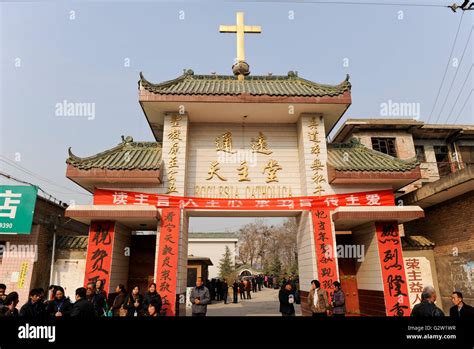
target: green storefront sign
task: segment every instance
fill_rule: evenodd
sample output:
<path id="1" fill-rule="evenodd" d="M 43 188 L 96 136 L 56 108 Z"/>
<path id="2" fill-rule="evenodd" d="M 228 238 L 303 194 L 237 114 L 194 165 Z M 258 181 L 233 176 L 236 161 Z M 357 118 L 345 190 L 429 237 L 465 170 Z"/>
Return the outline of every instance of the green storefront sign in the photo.
<path id="1" fill-rule="evenodd" d="M 0 234 L 30 234 L 37 195 L 37 188 L 33 186 L 10 186 L 0 185 Z"/>

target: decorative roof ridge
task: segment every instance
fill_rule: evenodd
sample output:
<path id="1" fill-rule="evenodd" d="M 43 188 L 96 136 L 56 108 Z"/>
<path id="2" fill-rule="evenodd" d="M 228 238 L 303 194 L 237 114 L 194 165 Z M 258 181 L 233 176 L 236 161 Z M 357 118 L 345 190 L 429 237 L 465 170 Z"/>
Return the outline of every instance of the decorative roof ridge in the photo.
<path id="1" fill-rule="evenodd" d="M 131 149 L 136 148 L 140 148 L 151 147 L 149 148 L 161 147 L 161 143 L 153 141 L 148 141 L 134 142 L 133 137 L 129 136 L 125 137 L 122 134 L 122 142 L 116 146 L 91 156 L 87 157 L 80 157 L 72 153 L 72 147 L 69 147 L 68 150 L 69 157 L 67 160 L 68 163 L 70 160 L 79 161 L 87 161 L 94 160 L 121 150 L 125 148 L 129 148 Z"/>
<path id="2" fill-rule="evenodd" d="M 152 83 L 145 78 L 141 71 L 140 74 L 139 86 L 147 87 L 164 88 L 175 84 L 187 79 L 198 80 L 226 80 L 242 82 L 259 81 L 297 81 L 313 87 L 317 86 L 318 87 L 334 89 L 345 87 L 350 90 L 352 86 L 349 81 L 350 77 L 347 73 L 346 78 L 340 83 L 335 85 L 318 83 L 298 76 L 297 72 L 289 71 L 287 75 L 254 75 L 246 76 L 243 81 L 239 81 L 237 77 L 233 75 L 194 74 L 194 71 L 190 69 L 184 69 L 183 74 L 174 79 L 169 80 L 158 83 Z"/>

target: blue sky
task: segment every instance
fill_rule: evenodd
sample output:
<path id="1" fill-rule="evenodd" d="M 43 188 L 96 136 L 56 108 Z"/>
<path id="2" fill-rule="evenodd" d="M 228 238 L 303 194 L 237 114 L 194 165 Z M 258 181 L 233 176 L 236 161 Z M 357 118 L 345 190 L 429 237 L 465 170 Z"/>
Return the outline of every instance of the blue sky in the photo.
<path id="1" fill-rule="evenodd" d="M 254 75 L 271 73 L 279 75 L 295 69 L 301 77 L 321 83 L 336 84 L 343 80 L 348 72 L 351 76 L 353 104 L 342 119 L 380 117 L 380 104 L 389 101 L 419 103 L 421 111 L 420 119 L 426 121 L 432 109 L 461 16 L 446 8 L 436 7 L 342 5 L 312 3 L 193 1 L 169 2 L 147 1 L 113 1 L 87 2 L 52 1 L 26 3 L 0 2 L 1 55 L 0 120 L 0 155 L 33 172 L 35 177 L 0 161 L 1 171 L 36 184 L 63 201 L 89 202 L 90 195 L 65 178 L 67 151 L 69 145 L 78 156 L 88 156 L 116 145 L 122 135 L 131 135 L 137 140 L 152 140 L 153 136 L 138 103 L 137 82 L 140 70 L 153 83 L 178 77 L 186 67 L 204 75 L 214 71 L 220 74 L 231 74 L 231 67 L 235 54 L 235 35 L 218 33 L 219 24 L 235 24 L 235 11 L 244 10 L 246 24 L 263 26 L 262 35 L 246 35 L 246 58 Z M 456 68 L 450 64 L 439 100 L 431 121 L 445 122 L 463 81 L 473 64 L 473 38 L 467 40 L 473 24 L 473 11 L 464 14 L 454 54 L 459 59 L 467 42 L 468 48 L 462 63 Z M 464 124 L 473 124 L 473 97 L 467 98 L 473 87 L 472 71 L 449 120 Z M 95 103 L 95 118 L 55 116 L 55 104 L 63 101 Z M 438 112 L 457 68 L 459 72 L 443 112 Z M 430 1 L 416 0 L 407 3 L 448 5 L 453 1 Z M 237 220 L 228 219 L 217 230 L 236 225 Z M 462 114 L 458 113 L 466 99 L 467 103 Z M 40 180 L 38 176 L 48 179 L 51 183 Z M 349 66 L 344 66 L 345 59 L 349 59 Z M 128 58 L 130 66 L 123 66 Z M 195 230 L 206 227 L 204 223 Z"/>

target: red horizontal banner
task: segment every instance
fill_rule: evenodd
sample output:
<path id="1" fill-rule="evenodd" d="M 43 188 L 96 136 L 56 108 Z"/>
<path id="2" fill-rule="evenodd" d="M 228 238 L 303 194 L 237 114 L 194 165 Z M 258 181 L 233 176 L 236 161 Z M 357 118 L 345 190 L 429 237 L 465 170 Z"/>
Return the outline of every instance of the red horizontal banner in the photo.
<path id="1" fill-rule="evenodd" d="M 94 193 L 94 205 L 114 205 L 153 206 L 159 208 L 213 209 L 234 210 L 309 210 L 316 207 L 325 207 L 330 209 L 334 209 L 340 206 L 394 206 L 394 196 L 391 190 L 363 192 L 322 196 L 289 197 L 285 198 L 247 199 L 231 198 L 233 199 L 213 198 L 187 197 L 124 191 L 96 189 Z"/>

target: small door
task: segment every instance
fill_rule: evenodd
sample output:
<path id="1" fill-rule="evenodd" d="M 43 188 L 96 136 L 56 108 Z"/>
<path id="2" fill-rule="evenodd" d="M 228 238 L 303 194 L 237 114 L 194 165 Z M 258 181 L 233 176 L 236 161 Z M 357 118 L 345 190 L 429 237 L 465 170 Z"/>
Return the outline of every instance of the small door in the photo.
<path id="1" fill-rule="evenodd" d="M 357 284 L 357 280 L 355 275 L 342 275 L 341 278 L 341 287 L 344 292 L 345 296 L 345 302 L 347 315 L 356 315 L 360 314 L 359 305 L 358 289 Z"/>

